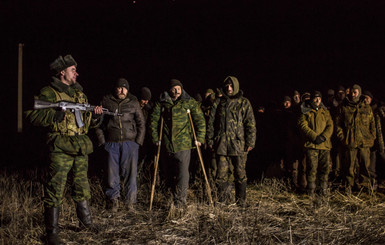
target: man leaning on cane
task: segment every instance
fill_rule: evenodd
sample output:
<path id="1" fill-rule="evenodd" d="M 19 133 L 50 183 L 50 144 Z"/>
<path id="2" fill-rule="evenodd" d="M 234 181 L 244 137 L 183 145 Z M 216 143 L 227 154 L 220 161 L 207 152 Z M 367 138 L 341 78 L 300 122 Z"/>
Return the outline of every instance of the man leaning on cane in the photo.
<path id="1" fill-rule="evenodd" d="M 171 188 L 174 196 L 174 205 L 177 207 L 183 207 L 186 203 L 189 180 L 189 166 L 191 154 L 191 150 L 194 146 L 194 141 L 193 134 L 188 115 L 187 110 L 190 110 L 193 122 L 196 129 L 197 143 L 198 147 L 204 141 L 206 129 L 204 116 L 197 102 L 189 95 L 184 91 L 182 83 L 178 80 L 172 79 L 169 86 L 169 90 L 162 93 L 158 101 L 156 101 L 152 114 L 150 116 L 150 127 L 152 140 L 154 144 L 159 144 L 159 131 L 161 114 L 163 113 L 164 122 L 163 135 L 163 151 L 166 155 L 160 157 L 166 160 L 161 162 L 161 177 L 165 178 L 166 186 Z"/>

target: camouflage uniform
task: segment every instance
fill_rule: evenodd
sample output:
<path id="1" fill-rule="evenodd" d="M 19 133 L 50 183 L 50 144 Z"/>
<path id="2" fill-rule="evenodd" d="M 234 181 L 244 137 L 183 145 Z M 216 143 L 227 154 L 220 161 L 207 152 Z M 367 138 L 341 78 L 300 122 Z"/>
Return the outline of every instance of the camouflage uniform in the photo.
<path id="1" fill-rule="evenodd" d="M 233 95 L 229 96 L 224 93 L 222 97 L 216 99 L 211 110 L 208 122 L 207 133 L 207 144 L 214 149 L 217 157 L 217 162 L 218 168 L 216 178 L 220 201 L 224 201 L 229 197 L 228 188 L 229 185 L 228 174 L 230 163 L 234 165 L 234 172 L 236 192 L 236 199 L 241 203 L 245 201 L 246 195 L 246 183 L 247 179 L 246 172 L 247 148 L 250 147 L 254 148 L 256 137 L 256 124 L 252 107 L 248 99 L 243 97 L 243 93 L 239 88 L 239 83 L 237 78 L 230 76 L 225 79 L 224 86 L 230 79 L 233 86 Z"/>
<path id="2" fill-rule="evenodd" d="M 299 127 L 304 135 L 306 140 L 304 146 L 306 150 L 307 170 L 307 177 L 308 189 L 313 193 L 316 186 L 320 187 L 321 191 L 326 192 L 328 181 L 328 176 L 330 171 L 330 167 L 329 163 L 330 159 L 330 150 L 332 146 L 330 141 L 333 131 L 333 122 L 330 114 L 326 107 L 321 103 L 318 109 L 313 107 L 310 103 L 304 102 L 301 106 L 302 115 L 299 117 L 298 122 Z M 318 143 L 316 141 L 317 136 L 321 136 L 325 137 L 325 141 Z"/>
<path id="3" fill-rule="evenodd" d="M 370 163 L 370 147 L 372 147 L 376 138 L 376 131 L 374 115 L 370 106 L 365 104 L 362 96 L 359 101 L 355 102 L 346 97 L 339 109 L 336 119 L 336 132 L 338 138 L 344 147 L 346 155 L 345 178 L 347 186 L 350 187 L 354 185 L 355 171 L 355 162 L 358 154 L 358 158 L 360 173 L 360 184 L 368 185 L 373 179 L 368 170 Z"/>
<path id="4" fill-rule="evenodd" d="M 91 141 L 87 135 L 92 119 L 92 112 L 81 112 L 82 118 L 85 125 L 81 128 L 77 127 L 74 114 L 67 109 L 65 119 L 60 123 L 54 120 L 55 109 L 41 109 L 27 112 L 27 116 L 33 125 L 38 126 L 49 127 L 50 131 L 48 134 L 48 141 L 50 153 L 50 164 L 49 173 L 50 179 L 46 185 L 44 199 L 45 206 L 52 207 L 57 207 L 61 206 L 64 189 L 67 179 L 67 175 L 72 168 L 73 170 L 73 191 L 72 196 L 74 201 L 78 202 L 90 199 L 91 195 L 87 176 L 88 164 L 88 154 L 93 153 L 93 146 Z M 40 92 L 38 99 L 50 102 L 55 102 L 63 100 L 79 103 L 87 103 L 87 97 L 82 91 L 81 85 L 77 83 L 71 86 L 66 85 L 54 76 L 50 85 L 43 88 Z"/>
<path id="5" fill-rule="evenodd" d="M 162 141 L 163 153 L 165 150 L 167 155 L 162 158 L 167 158 L 167 162 L 161 162 L 161 171 L 166 179 L 167 184 L 171 187 L 175 187 L 174 191 L 176 204 L 181 205 L 185 204 L 187 196 L 187 192 L 189 180 L 189 171 L 188 171 L 191 154 L 191 150 L 194 146 L 193 144 L 194 140 L 189 118 L 186 110 L 190 110 L 198 142 L 204 142 L 206 130 L 206 126 L 203 114 L 197 101 L 191 97 L 182 89 L 182 93 L 176 101 L 173 101 L 167 91 L 163 92 L 160 96 L 159 100 L 155 102 L 154 108 L 150 116 L 150 127 L 151 137 L 154 144 L 159 141 L 160 123 L 160 118 L 164 117 L 164 123 Z M 176 184 L 172 183 L 176 174 Z"/>

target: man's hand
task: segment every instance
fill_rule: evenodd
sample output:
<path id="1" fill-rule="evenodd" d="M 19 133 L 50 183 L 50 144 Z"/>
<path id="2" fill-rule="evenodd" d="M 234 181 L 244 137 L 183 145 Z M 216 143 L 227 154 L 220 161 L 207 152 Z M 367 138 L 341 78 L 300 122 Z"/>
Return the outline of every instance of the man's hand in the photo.
<path id="1" fill-rule="evenodd" d="M 95 106 L 94 111 L 95 114 L 102 114 L 103 112 L 103 107 L 101 106 Z"/>
<path id="2" fill-rule="evenodd" d="M 326 138 L 322 135 L 318 135 L 316 138 L 314 143 L 318 145 L 319 144 L 324 143 L 322 142 L 326 141 Z"/>
<path id="3" fill-rule="evenodd" d="M 251 146 L 245 148 L 245 152 L 248 152 L 252 150 L 253 148 L 254 147 L 249 147 Z"/>
<path id="4" fill-rule="evenodd" d="M 202 144 L 201 142 L 197 141 L 195 142 L 196 146 L 200 147 Z"/>

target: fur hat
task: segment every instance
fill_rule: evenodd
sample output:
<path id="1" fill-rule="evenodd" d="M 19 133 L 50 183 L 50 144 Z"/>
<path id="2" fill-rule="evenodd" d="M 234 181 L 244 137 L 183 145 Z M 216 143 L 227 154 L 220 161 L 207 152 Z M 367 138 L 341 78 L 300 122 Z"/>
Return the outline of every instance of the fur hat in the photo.
<path id="1" fill-rule="evenodd" d="M 127 89 L 128 91 L 129 89 L 129 85 L 128 81 L 124 78 L 119 78 L 116 82 L 115 88 L 116 86 L 116 88 L 121 87 L 123 87 Z"/>
<path id="2" fill-rule="evenodd" d="M 56 73 L 54 74 L 58 74 L 62 71 L 71 66 L 77 66 L 77 64 L 76 62 L 70 54 L 69 54 L 65 56 L 64 57 L 60 56 L 56 59 L 49 65 L 51 71 L 52 70 Z"/>
<path id="3" fill-rule="evenodd" d="M 150 89 L 146 87 L 142 87 L 141 89 L 141 93 L 140 98 L 143 100 L 150 100 L 152 95 L 151 96 L 151 92 Z"/>
<path id="4" fill-rule="evenodd" d="M 304 92 L 306 93 L 303 93 L 301 97 L 301 101 L 305 101 L 309 99 L 310 99 L 310 93 L 308 92 Z"/>
<path id="5" fill-rule="evenodd" d="M 170 82 L 169 88 L 171 89 L 172 88 L 175 86 L 180 86 L 183 90 L 183 86 L 182 84 L 179 80 L 175 79 L 171 79 Z"/>

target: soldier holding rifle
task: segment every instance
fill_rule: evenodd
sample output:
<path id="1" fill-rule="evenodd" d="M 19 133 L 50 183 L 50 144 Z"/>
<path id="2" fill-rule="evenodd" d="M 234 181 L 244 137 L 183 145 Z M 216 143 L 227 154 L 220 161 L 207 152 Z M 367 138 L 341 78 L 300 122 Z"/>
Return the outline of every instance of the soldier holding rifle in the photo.
<path id="1" fill-rule="evenodd" d="M 76 205 L 76 211 L 79 221 L 80 227 L 94 231 L 98 231 L 92 222 L 88 201 L 91 197 L 90 189 L 87 175 L 88 165 L 88 156 L 93 150 L 93 145 L 87 134 L 91 124 L 96 124 L 98 120 L 98 115 L 103 114 L 103 108 L 97 105 L 93 111 L 81 111 L 80 114 L 83 126 L 77 124 L 74 111 L 68 110 L 64 111 L 60 109 L 49 108 L 45 109 L 29 111 L 27 113 L 27 117 L 33 125 L 45 127 L 49 128 L 48 141 L 50 153 L 49 178 L 45 186 L 43 200 L 45 209 L 44 213 L 47 236 L 46 237 L 48 244 L 61 244 L 58 234 L 59 230 L 58 224 L 59 216 L 59 209 L 62 203 L 63 194 L 67 179 L 67 176 L 72 168 L 73 174 L 73 186 L 72 197 Z M 51 83 L 47 86 L 41 89 L 38 99 L 43 101 L 55 103 L 61 101 L 66 101 L 83 104 L 87 103 L 87 97 L 83 92 L 83 88 L 77 81 L 77 63 L 70 54 L 63 57 L 60 56 L 50 64 L 50 68 L 54 73 Z"/>

